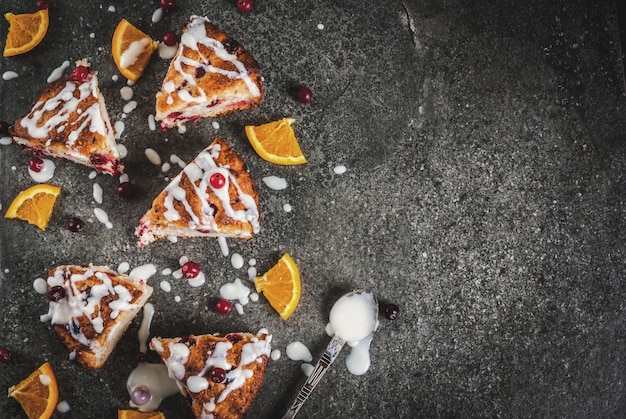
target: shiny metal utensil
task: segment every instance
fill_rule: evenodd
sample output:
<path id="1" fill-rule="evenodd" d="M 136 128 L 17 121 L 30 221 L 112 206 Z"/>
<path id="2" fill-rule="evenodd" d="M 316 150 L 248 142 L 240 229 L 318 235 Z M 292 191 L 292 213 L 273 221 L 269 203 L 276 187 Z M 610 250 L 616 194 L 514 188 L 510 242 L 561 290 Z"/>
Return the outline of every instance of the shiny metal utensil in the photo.
<path id="1" fill-rule="evenodd" d="M 326 348 L 323 354 L 317 363 L 313 371 L 300 390 L 293 403 L 282 419 L 289 419 L 294 418 L 310 394 L 322 378 L 328 368 L 336 358 L 345 344 L 344 340 L 336 336 L 334 336 Z"/>

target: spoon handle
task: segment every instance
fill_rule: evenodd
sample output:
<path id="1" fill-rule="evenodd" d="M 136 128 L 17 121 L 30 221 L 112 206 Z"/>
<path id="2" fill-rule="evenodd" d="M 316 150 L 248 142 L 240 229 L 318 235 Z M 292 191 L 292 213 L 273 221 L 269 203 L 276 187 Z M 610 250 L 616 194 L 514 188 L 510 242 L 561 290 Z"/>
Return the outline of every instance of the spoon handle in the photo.
<path id="1" fill-rule="evenodd" d="M 319 360 L 311 374 L 300 390 L 293 403 L 282 419 L 289 419 L 294 418 L 296 414 L 300 409 L 310 394 L 322 378 L 328 368 L 336 358 L 339 353 L 345 344 L 344 340 L 336 336 L 334 336 L 326 348 L 324 353 Z"/>

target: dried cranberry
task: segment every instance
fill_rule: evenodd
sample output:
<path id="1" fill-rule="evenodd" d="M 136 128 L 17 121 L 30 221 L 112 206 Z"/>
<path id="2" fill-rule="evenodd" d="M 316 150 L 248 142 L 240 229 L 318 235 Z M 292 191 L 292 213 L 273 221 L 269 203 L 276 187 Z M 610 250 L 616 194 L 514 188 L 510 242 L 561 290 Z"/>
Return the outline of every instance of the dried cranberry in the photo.
<path id="1" fill-rule="evenodd" d="M 398 306 L 394 304 L 390 303 L 389 303 L 385 305 L 384 310 L 384 314 L 386 318 L 390 320 L 394 320 L 397 319 L 400 310 Z"/>
<path id="2" fill-rule="evenodd" d="M 239 47 L 239 43 L 233 39 L 227 39 L 223 41 L 223 46 L 228 53 L 233 54 L 237 51 Z"/>
<path id="3" fill-rule="evenodd" d="M 167 32 L 163 35 L 163 42 L 166 46 L 170 46 L 171 47 L 176 45 L 178 41 L 177 35 L 174 32 L 171 31 Z"/>
<path id="4" fill-rule="evenodd" d="M 182 272 L 184 277 L 188 279 L 195 278 L 199 275 L 200 271 L 200 267 L 197 263 L 192 261 L 187 261 L 182 267 Z"/>
<path id="5" fill-rule="evenodd" d="M 0 121 L 0 136 L 8 136 L 9 134 L 9 124 L 5 121 Z"/>
<path id="6" fill-rule="evenodd" d="M 86 81 L 89 76 L 89 69 L 85 66 L 79 65 L 72 71 L 71 76 L 73 80 L 78 82 L 82 82 Z"/>
<path id="7" fill-rule="evenodd" d="M 226 181 L 225 177 L 222 173 L 216 172 L 211 175 L 209 181 L 211 186 L 216 189 L 222 188 L 225 185 Z"/>
<path id="8" fill-rule="evenodd" d="M 307 87 L 301 87 L 297 92 L 297 97 L 298 101 L 304 104 L 307 104 L 311 102 L 312 98 L 312 90 Z"/>
<path id="9" fill-rule="evenodd" d="M 29 169 L 34 172 L 38 173 L 42 171 L 44 166 L 44 162 L 41 158 L 37 157 L 32 157 L 29 161 Z"/>
<path id="10" fill-rule="evenodd" d="M 230 341 L 233 344 L 235 344 L 243 339 L 243 337 L 241 334 L 237 333 L 230 333 L 226 335 L 226 339 Z"/>
<path id="11" fill-rule="evenodd" d="M 117 195 L 124 199 L 129 199 L 134 195 L 135 189 L 133 184 L 129 182 L 123 182 L 118 185 L 117 190 Z"/>
<path id="12" fill-rule="evenodd" d="M 225 299 L 221 299 L 216 303 L 215 307 L 215 311 L 220 314 L 226 315 L 227 314 L 231 312 L 232 306 L 230 302 Z"/>
<path id="13" fill-rule="evenodd" d="M 4 347 L 0 347 L 0 361 L 5 362 L 9 362 L 11 359 L 13 355 L 12 351 L 9 349 Z"/>
<path id="14" fill-rule="evenodd" d="M 90 157 L 90 163 L 95 166 L 100 166 L 106 163 L 106 157 L 105 157 L 101 155 L 93 155 L 91 156 Z"/>
<path id="15" fill-rule="evenodd" d="M 47 9 L 49 8 L 50 4 L 49 0 L 38 0 L 36 4 L 38 9 L 40 10 Z"/>
<path id="16" fill-rule="evenodd" d="M 48 299 L 52 302 L 57 302 L 66 297 L 66 293 L 65 289 L 61 286 L 53 286 L 48 290 L 47 295 Z"/>
<path id="17" fill-rule="evenodd" d="M 211 380 L 216 383 L 221 383 L 225 381 L 226 379 L 226 371 L 223 369 L 218 367 L 214 367 L 210 370 L 209 375 Z"/>
<path id="18" fill-rule="evenodd" d="M 75 217 L 71 217 L 68 221 L 68 229 L 73 232 L 82 232 L 84 229 L 85 225 L 84 221 L 80 219 Z"/>
<path id="19" fill-rule="evenodd" d="M 253 4 L 252 0 L 237 0 L 237 9 L 242 13 L 247 13 L 251 11 L 253 6 Z"/>
<path id="20" fill-rule="evenodd" d="M 197 67 L 195 70 L 195 78 L 200 79 L 198 78 L 202 78 L 206 73 L 206 70 L 202 67 Z"/>
<path id="21" fill-rule="evenodd" d="M 176 5 L 176 1 L 174 0 L 160 0 L 160 8 L 164 10 L 165 11 L 169 11 L 173 9 Z"/>

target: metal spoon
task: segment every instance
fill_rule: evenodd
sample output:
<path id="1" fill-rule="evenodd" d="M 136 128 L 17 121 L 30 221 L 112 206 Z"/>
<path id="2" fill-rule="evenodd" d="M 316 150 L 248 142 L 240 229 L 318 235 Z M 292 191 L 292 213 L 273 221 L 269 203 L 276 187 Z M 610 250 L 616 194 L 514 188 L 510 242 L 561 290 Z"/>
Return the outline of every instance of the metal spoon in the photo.
<path id="1" fill-rule="evenodd" d="M 294 418 L 313 390 L 321 380 L 326 371 L 336 358 L 346 342 L 343 338 L 335 334 L 315 366 L 313 371 L 300 390 L 288 411 L 283 415 L 282 419 L 289 419 Z M 339 302 L 357 294 L 368 293 L 363 290 L 354 290 L 341 297 L 335 304 L 331 310 L 331 319 L 333 311 L 338 305 Z M 375 309 L 374 314 L 374 324 L 377 324 L 378 310 L 378 305 L 374 296 L 372 295 Z M 369 333 L 355 340 L 359 340 L 369 336 Z M 370 333 L 374 332 L 375 326 L 374 327 Z"/>

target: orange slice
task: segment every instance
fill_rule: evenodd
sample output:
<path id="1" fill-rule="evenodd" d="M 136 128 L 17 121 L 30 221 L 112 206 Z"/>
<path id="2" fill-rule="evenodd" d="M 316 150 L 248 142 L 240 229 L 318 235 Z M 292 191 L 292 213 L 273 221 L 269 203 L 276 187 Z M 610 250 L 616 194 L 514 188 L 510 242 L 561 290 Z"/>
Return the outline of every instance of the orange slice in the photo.
<path id="1" fill-rule="evenodd" d="M 45 231 L 52 213 L 53 207 L 60 192 L 61 187 L 49 184 L 37 184 L 19 193 L 10 205 L 4 217 L 10 219 L 18 219 L 26 221 Z"/>
<path id="2" fill-rule="evenodd" d="M 152 54 L 157 48 L 159 43 L 134 26 L 125 19 L 122 19 L 117 26 L 112 39 L 112 53 L 115 64 L 122 75 L 132 82 L 137 81 L 142 74 L 149 61 Z"/>
<path id="3" fill-rule="evenodd" d="M 19 402 L 29 419 L 38 418 L 50 418 L 56 407 L 58 400 L 58 388 L 55 376 L 49 363 L 46 362 L 18 384 L 10 387 L 8 391 L 9 396 L 15 399 Z"/>
<path id="4" fill-rule="evenodd" d="M 301 292 L 300 274 L 297 266 L 289 254 L 285 253 L 273 267 L 262 276 L 256 277 L 254 281 L 257 292 L 262 293 L 272 306 L 285 321 L 289 318 L 299 303 Z"/>
<path id="5" fill-rule="evenodd" d="M 285 165 L 294 165 L 303 164 L 307 162 L 301 150 L 297 139 L 291 125 L 296 121 L 292 118 L 283 118 L 283 119 L 257 126 L 245 126 L 245 132 L 250 142 L 257 154 L 265 160 L 276 164 Z"/>
<path id="6" fill-rule="evenodd" d="M 20 14 L 6 13 L 5 17 L 9 24 L 9 29 L 3 53 L 4 58 L 25 53 L 36 47 L 43 39 L 47 32 L 49 21 L 47 9 L 42 9 L 35 13 L 29 14 Z"/>
<path id="7" fill-rule="evenodd" d="M 145 412 L 134 410 L 118 410 L 118 419 L 165 419 L 165 415 L 160 412 Z"/>

